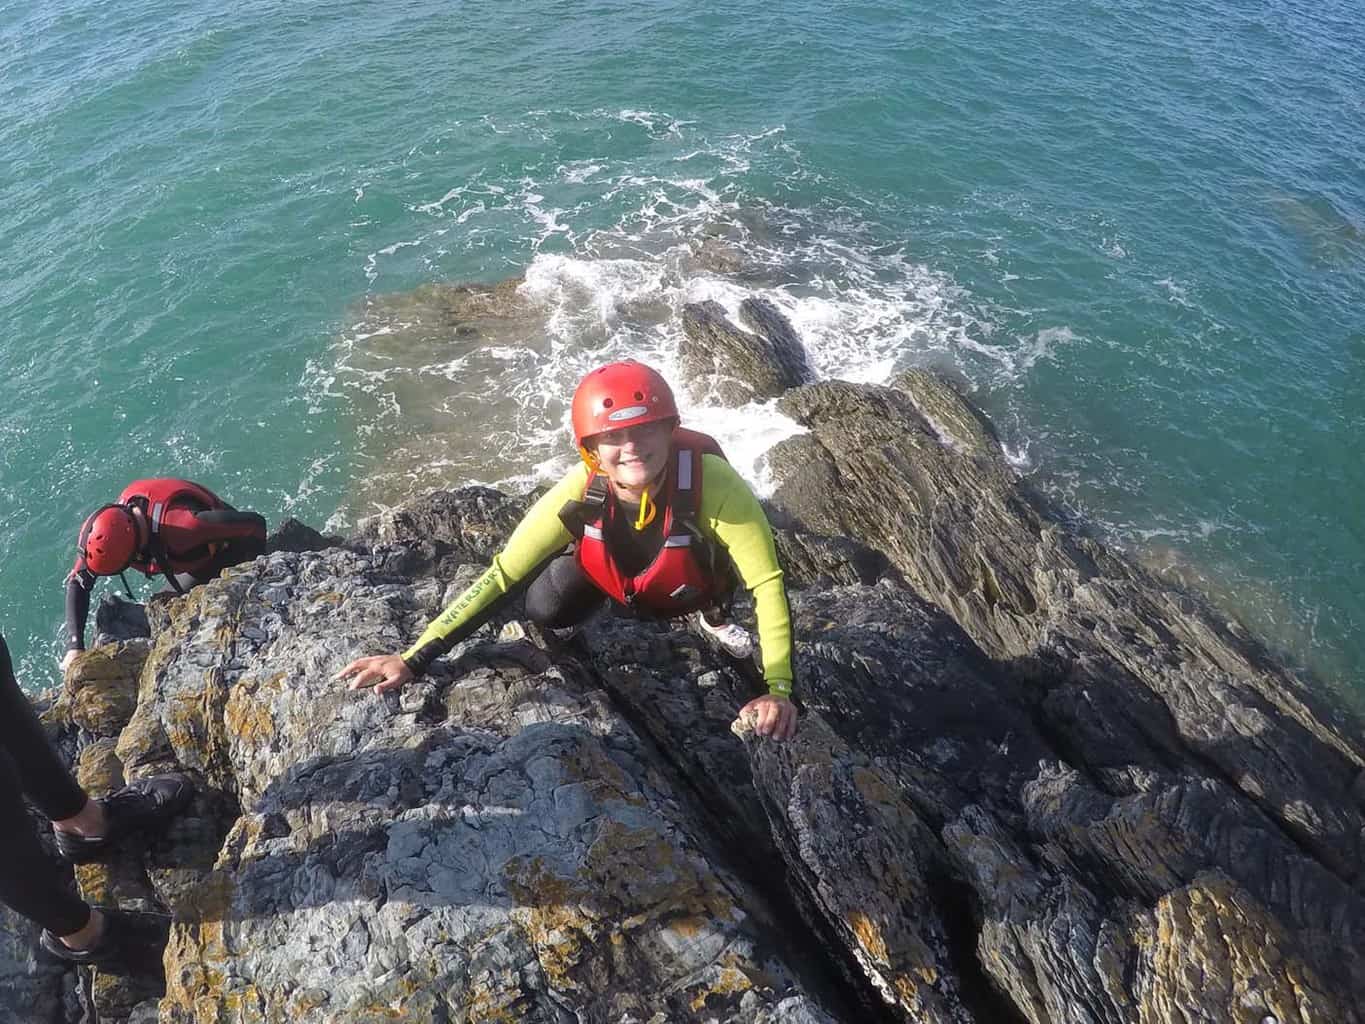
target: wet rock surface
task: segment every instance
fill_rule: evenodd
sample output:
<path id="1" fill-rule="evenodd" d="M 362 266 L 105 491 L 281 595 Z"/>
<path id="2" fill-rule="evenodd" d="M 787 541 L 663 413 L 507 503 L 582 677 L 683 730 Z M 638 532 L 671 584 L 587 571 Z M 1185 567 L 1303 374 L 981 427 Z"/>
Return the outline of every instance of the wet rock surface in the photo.
<path id="1" fill-rule="evenodd" d="M 733 324 L 720 304 L 712 301 L 684 306 L 682 320 L 684 339 L 679 350 L 679 360 L 687 381 L 687 389 L 694 398 L 708 397 L 725 406 L 740 406 L 752 401 L 776 398 L 789 389 L 814 380 L 804 348 L 791 325 L 770 301 L 751 297 L 741 303 L 740 316 L 749 332 Z"/>
<path id="2" fill-rule="evenodd" d="M 1008 469 L 988 423 L 939 378 L 911 372 L 887 387 L 800 383 L 773 364 L 748 392 L 778 387 L 784 409 L 810 431 L 775 448 L 772 515 L 790 583 L 803 725 L 794 741 L 774 745 L 734 719 L 761 686 L 753 664 L 730 661 L 685 627 L 601 614 L 568 642 L 541 635 L 513 606 L 399 694 L 349 693 L 331 676 L 357 654 L 400 650 L 484 564 L 524 511 L 525 500 L 482 488 L 440 493 L 369 519 L 344 545 L 276 551 L 184 597 L 150 601 L 147 639 L 121 638 L 80 659 L 50 715 L 92 791 L 173 767 L 200 780 L 199 798 L 169 834 L 78 880 L 89 897 L 173 914 L 164 979 L 93 977 L 89 1000 L 104 1021 L 833 1021 L 975 1022 L 1360 1021 L 1365 974 L 1361 725 L 1194 595 L 1172 589 L 1058 520 Z M 50 1020 L 85 1020 L 73 978 L 38 980 Z"/>

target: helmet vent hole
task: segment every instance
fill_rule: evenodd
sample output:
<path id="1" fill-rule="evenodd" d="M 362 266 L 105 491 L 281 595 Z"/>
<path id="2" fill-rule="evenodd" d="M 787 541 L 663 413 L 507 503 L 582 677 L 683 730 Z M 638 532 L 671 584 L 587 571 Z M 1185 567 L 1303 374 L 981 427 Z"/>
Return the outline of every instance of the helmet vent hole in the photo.
<path id="1" fill-rule="evenodd" d="M 603 407 L 608 409 L 613 407 L 614 403 L 613 399 L 609 398 L 605 398 L 603 401 Z"/>
<path id="2" fill-rule="evenodd" d="M 634 391 L 634 401 L 644 401 L 644 396 L 641 391 Z"/>

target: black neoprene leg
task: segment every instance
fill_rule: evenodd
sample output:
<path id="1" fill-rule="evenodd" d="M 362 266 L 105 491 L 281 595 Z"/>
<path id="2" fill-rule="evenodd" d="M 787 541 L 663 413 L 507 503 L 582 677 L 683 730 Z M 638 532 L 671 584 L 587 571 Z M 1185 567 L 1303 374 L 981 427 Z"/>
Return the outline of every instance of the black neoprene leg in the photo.
<path id="1" fill-rule="evenodd" d="M 10 655 L 4 640 L 0 636 L 0 749 L 12 758 L 18 788 L 49 820 L 60 820 L 74 816 L 84 807 L 87 797 L 49 742 L 30 702 L 20 689 L 13 673 Z"/>
<path id="2" fill-rule="evenodd" d="M 553 559 L 528 588 L 525 597 L 526 614 L 536 623 L 547 628 L 565 628 L 583 622 L 601 607 L 607 597 L 583 573 L 577 564 L 574 554 L 570 551 Z"/>
<path id="3" fill-rule="evenodd" d="M 76 815 L 88 799 L 49 744 L 32 708 L 15 681 L 8 649 L 0 637 L 0 901 L 59 936 L 77 932 L 89 922 L 89 907 L 70 889 L 54 861 L 43 851 L 21 797 L 26 794 L 47 817 L 58 820 Z"/>
<path id="4" fill-rule="evenodd" d="M 43 849 L 21 799 L 18 778 L 13 759 L 0 751 L 0 901 L 21 915 L 34 921 L 59 936 L 69 935 L 89 924 L 90 908 L 69 887 L 56 863 Z"/>
<path id="5" fill-rule="evenodd" d="M 241 537 L 225 542 L 213 561 L 197 575 L 189 573 L 177 573 L 176 580 L 180 586 L 180 590 L 185 592 L 218 576 L 224 569 L 250 561 L 265 553 L 266 543 L 265 538 L 249 537 Z M 175 588 L 168 583 L 160 593 L 176 593 Z"/>

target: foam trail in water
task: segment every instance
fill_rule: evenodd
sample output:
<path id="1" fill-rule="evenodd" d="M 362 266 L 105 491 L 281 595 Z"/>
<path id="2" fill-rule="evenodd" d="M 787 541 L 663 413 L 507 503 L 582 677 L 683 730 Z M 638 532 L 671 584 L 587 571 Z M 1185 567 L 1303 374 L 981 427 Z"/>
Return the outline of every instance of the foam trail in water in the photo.
<path id="1" fill-rule="evenodd" d="M 534 111 L 520 124 L 482 125 L 482 130 L 550 139 L 561 122 L 580 133 L 596 125 L 607 139 L 624 124 L 640 128 L 651 141 L 645 149 L 675 147 L 675 153 L 634 158 L 591 156 L 522 168 L 514 179 L 460 183 L 408 208 L 416 218 L 452 221 L 460 228 L 440 242 L 440 253 L 512 248 L 531 254 L 517 295 L 524 308 L 499 320 L 477 322 L 464 344 L 414 292 L 411 310 L 362 316 L 343 337 L 336 380 L 317 380 L 329 393 L 339 386 L 365 399 L 359 408 L 372 446 L 391 445 L 373 455 L 411 487 L 439 486 L 471 479 L 544 481 L 561 473 L 573 461 L 568 436 L 568 400 L 583 373 L 605 362 L 630 357 L 654 364 L 675 383 L 685 423 L 715 435 L 744 475 L 765 491 L 772 487 L 762 457 L 774 443 L 800 430 L 768 401 L 730 410 L 690 399 L 677 367 L 684 305 L 714 300 L 736 321 L 745 298 L 766 298 L 791 321 L 818 377 L 882 383 L 907 366 L 925 363 L 955 367 L 963 379 L 995 385 L 1017 379 L 1074 337 L 1065 327 L 1044 329 L 1031 339 L 995 339 L 996 323 L 949 276 L 914 261 L 849 208 L 815 209 L 781 206 L 747 192 L 748 172 L 756 165 L 795 188 L 810 174 L 780 128 L 707 140 L 686 122 L 652 110 Z M 374 281 L 388 259 L 412 266 L 405 248 L 436 249 L 435 233 L 408 228 L 406 237 L 369 256 L 364 271 Z M 439 464 L 459 476 L 438 482 L 431 470 Z M 1026 458 L 1027 444 L 1021 441 L 1010 456 L 1017 466 Z M 426 445 L 410 440 L 426 431 Z"/>

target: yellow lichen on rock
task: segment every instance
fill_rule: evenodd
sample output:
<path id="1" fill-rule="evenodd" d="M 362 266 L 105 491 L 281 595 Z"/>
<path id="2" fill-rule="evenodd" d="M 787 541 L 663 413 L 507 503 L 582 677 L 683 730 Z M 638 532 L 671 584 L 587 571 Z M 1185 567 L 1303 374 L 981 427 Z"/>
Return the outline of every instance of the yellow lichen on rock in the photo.
<path id="1" fill-rule="evenodd" d="M 1294 950 L 1293 941 L 1270 912 L 1227 877 L 1216 871 L 1200 875 L 1193 884 L 1166 894 L 1136 931 L 1138 976 L 1132 988 L 1145 994 L 1138 1008 L 1141 1024 L 1158 1024 L 1213 1010 L 1232 1020 L 1248 1015 L 1272 1014 L 1283 1024 L 1316 1024 L 1352 1019 L 1348 1007 L 1338 1002 Z"/>
<path id="2" fill-rule="evenodd" d="M 162 1001 L 163 1019 L 182 1020 L 185 1016 L 199 1024 L 218 1020 L 217 1008 L 225 978 L 223 972 L 209 964 L 223 962 L 220 926 L 216 941 L 209 940 L 204 926 L 178 923 L 172 925 L 164 957 L 166 968 L 166 993 Z"/>
<path id="3" fill-rule="evenodd" d="M 694 994 L 689 1006 L 695 1013 L 706 1009 L 708 1001 L 714 996 L 728 998 L 750 990 L 754 987 L 752 979 L 739 965 L 738 959 L 732 954 L 727 954 L 715 980 Z"/>
<path id="4" fill-rule="evenodd" d="M 897 995 L 902 1002 L 908 1005 L 912 1004 L 916 1001 L 918 993 L 918 986 L 914 980 L 906 975 L 896 975 L 892 983 Z"/>
<path id="5" fill-rule="evenodd" d="M 277 675 L 263 681 L 245 677 L 229 690 L 224 710 L 224 723 L 228 732 L 247 744 L 254 744 L 270 740 L 275 734 L 275 726 L 271 712 L 270 703 L 272 693 L 278 693 L 284 676 Z"/>
<path id="6" fill-rule="evenodd" d="M 496 990 L 477 983 L 466 988 L 467 1001 L 464 1006 L 465 1020 L 470 1024 L 518 1024 L 522 1017 L 517 1005 L 525 996 L 519 986 Z"/>
<path id="7" fill-rule="evenodd" d="M 62 720 L 71 721 L 98 736 L 115 736 L 128 723 L 137 703 L 138 677 L 146 657 L 145 647 L 109 644 L 82 653 L 68 673 L 60 700 L 52 713 Z"/>
<path id="8" fill-rule="evenodd" d="M 93 796 L 104 796 L 121 787 L 124 781 L 123 764 L 116 751 L 116 743 L 111 739 L 105 738 L 94 741 L 82 750 L 75 767 L 76 780 L 86 792 Z"/>
<path id="9" fill-rule="evenodd" d="M 535 949 L 542 968 L 553 985 L 564 991 L 577 990 L 579 985 L 573 973 L 584 957 L 584 940 L 593 941 L 597 933 L 595 922 L 580 910 L 578 900 L 589 898 L 589 891 L 574 880 L 554 875 L 540 857 L 528 859 L 514 858 L 504 866 L 504 881 L 509 891 L 522 905 L 512 911 L 512 916 L 521 926 Z"/>
<path id="10" fill-rule="evenodd" d="M 887 946 L 880 929 L 868 916 L 861 912 L 854 911 L 846 915 L 846 922 L 854 934 L 861 948 L 881 964 L 889 964 L 889 954 Z"/>

